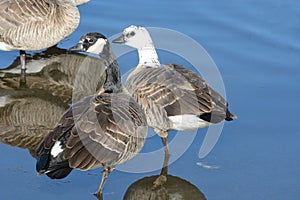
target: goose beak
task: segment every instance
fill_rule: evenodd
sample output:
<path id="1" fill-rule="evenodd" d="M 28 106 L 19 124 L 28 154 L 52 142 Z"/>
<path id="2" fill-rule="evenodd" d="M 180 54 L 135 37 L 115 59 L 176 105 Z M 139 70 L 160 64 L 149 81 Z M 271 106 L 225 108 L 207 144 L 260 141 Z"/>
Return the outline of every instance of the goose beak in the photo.
<path id="1" fill-rule="evenodd" d="M 112 41 L 114 43 L 120 44 L 124 44 L 125 42 L 123 35 L 120 36 Z"/>
<path id="2" fill-rule="evenodd" d="M 78 44 L 70 48 L 69 51 L 70 51 L 73 52 L 71 51 L 76 52 L 80 52 L 84 51 L 84 47 L 83 47 L 82 43 L 78 43 Z"/>

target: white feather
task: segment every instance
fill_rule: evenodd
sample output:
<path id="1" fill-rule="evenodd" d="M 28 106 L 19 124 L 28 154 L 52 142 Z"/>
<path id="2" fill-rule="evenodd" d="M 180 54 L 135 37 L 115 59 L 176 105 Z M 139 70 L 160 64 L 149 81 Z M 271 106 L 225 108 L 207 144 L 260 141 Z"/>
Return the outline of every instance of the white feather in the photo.
<path id="1" fill-rule="evenodd" d="M 61 147 L 60 141 L 56 141 L 54 145 L 51 150 L 51 154 L 53 157 L 57 157 L 63 150 L 62 145 Z"/>
<path id="2" fill-rule="evenodd" d="M 173 123 L 172 129 L 177 130 L 191 130 L 201 128 L 203 128 L 208 126 L 212 123 L 203 120 L 198 117 L 198 116 L 190 114 L 184 114 L 186 115 L 182 115 L 170 116 L 168 117 Z"/>
<path id="3" fill-rule="evenodd" d="M 88 53 L 96 54 L 100 54 L 102 52 L 104 47 L 106 43 L 105 39 L 101 38 L 99 38 L 96 42 L 96 43 L 89 47 L 87 50 Z"/>

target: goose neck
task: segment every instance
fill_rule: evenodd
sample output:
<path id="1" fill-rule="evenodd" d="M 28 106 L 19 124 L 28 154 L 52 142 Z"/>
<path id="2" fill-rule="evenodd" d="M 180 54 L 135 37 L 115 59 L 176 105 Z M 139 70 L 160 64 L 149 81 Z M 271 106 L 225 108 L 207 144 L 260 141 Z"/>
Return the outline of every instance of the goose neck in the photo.
<path id="1" fill-rule="evenodd" d="M 117 92 L 121 90 L 122 88 L 122 86 L 120 72 L 117 60 L 116 59 L 114 54 L 110 48 L 109 44 L 107 45 L 105 45 L 104 48 L 103 53 L 99 56 L 104 60 L 106 67 L 105 71 L 106 75 L 106 79 L 103 86 L 104 91 L 109 92 Z"/>
<path id="2" fill-rule="evenodd" d="M 154 46 L 149 45 L 138 49 L 139 59 L 139 65 L 147 66 L 152 67 L 159 67 L 160 65 L 159 59 L 156 51 Z"/>

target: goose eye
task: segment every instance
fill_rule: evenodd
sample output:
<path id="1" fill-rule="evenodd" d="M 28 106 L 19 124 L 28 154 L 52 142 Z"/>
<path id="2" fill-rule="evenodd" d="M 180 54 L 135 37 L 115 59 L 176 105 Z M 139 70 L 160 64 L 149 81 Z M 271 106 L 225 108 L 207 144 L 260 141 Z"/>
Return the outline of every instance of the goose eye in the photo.
<path id="1" fill-rule="evenodd" d="M 90 43 L 94 43 L 94 39 L 88 39 L 89 44 Z"/>
<path id="2" fill-rule="evenodd" d="M 134 36 L 135 34 L 135 32 L 131 32 L 130 35 L 130 36 Z"/>

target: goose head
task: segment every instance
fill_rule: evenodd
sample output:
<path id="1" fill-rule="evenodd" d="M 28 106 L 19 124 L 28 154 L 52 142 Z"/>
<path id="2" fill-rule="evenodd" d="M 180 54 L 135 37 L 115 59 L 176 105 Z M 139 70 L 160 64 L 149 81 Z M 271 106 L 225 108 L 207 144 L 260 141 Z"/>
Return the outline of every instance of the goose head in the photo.
<path id="1" fill-rule="evenodd" d="M 125 28 L 121 36 L 120 36 L 112 41 L 114 43 L 122 44 L 138 49 L 140 49 L 148 47 L 152 47 L 154 46 L 150 35 L 146 28 L 141 26 L 138 26 L 132 25 L 126 28 Z"/>
<path id="2" fill-rule="evenodd" d="M 77 44 L 69 49 L 70 51 L 79 52 L 85 52 L 98 55 L 101 56 L 110 45 L 108 39 L 103 35 L 99 33 L 95 32 L 91 32 L 82 36 Z"/>

